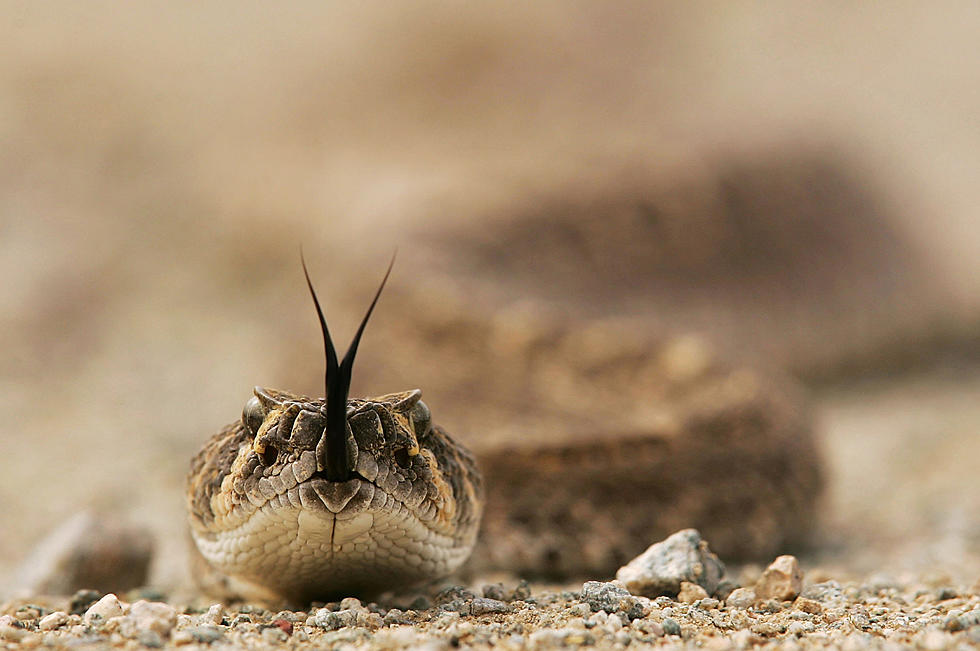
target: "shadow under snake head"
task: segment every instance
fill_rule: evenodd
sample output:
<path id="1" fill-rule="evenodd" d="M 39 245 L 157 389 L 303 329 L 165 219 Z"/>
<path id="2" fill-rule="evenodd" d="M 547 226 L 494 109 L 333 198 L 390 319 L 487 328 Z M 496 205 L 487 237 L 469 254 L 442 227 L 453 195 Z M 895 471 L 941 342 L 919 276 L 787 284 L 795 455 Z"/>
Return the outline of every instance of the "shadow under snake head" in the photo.
<path id="1" fill-rule="evenodd" d="M 468 557 L 476 537 L 483 501 L 481 477 L 471 454 L 434 423 L 419 390 L 361 399 L 348 399 L 351 369 L 362 332 L 384 286 L 383 280 L 343 360 L 339 363 L 322 312 L 304 263 L 304 273 L 320 319 L 327 357 L 326 398 L 317 399 L 256 387 L 239 420 L 211 439 L 193 460 L 188 486 L 191 535 L 208 569 L 218 572 L 225 592 L 239 596 L 300 602 L 350 595 L 368 595 L 441 577 L 455 570 Z M 212 576 L 203 584 L 215 586 Z"/>

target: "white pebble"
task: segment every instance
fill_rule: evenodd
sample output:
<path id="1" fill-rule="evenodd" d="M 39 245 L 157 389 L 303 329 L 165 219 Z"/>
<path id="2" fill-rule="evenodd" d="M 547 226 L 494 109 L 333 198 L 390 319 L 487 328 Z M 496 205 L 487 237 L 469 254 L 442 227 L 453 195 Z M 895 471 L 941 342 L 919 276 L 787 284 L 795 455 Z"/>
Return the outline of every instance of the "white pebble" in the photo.
<path id="1" fill-rule="evenodd" d="M 56 611 L 47 615 L 40 620 L 38 625 L 41 630 L 52 630 L 60 627 L 69 621 L 69 617 L 68 614 L 62 611 Z"/>
<path id="2" fill-rule="evenodd" d="M 162 635 L 168 634 L 174 627 L 177 621 L 177 611 L 171 606 L 164 603 L 141 600 L 132 604 L 128 618 L 138 630 L 152 630 Z"/>
<path id="3" fill-rule="evenodd" d="M 732 608 L 749 608 L 756 602 L 757 598 L 755 591 L 751 588 L 737 588 L 730 594 L 726 600 L 726 605 Z"/>
<path id="4" fill-rule="evenodd" d="M 84 618 L 86 623 L 91 624 L 99 622 L 104 622 L 113 617 L 119 616 L 124 614 L 124 609 L 122 604 L 118 599 L 115 594 L 109 593 L 91 606 L 86 612 Z"/>
<path id="5" fill-rule="evenodd" d="M 224 608 L 222 604 L 217 603 L 210 606 L 207 612 L 201 616 L 201 624 L 221 625 L 224 617 Z"/>

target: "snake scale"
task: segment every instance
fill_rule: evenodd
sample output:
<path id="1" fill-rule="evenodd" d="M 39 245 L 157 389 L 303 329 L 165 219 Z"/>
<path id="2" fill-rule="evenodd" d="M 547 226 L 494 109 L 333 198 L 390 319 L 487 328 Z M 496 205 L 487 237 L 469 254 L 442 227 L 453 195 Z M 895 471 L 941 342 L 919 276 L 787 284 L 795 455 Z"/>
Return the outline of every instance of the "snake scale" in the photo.
<path id="1" fill-rule="evenodd" d="M 484 501 L 481 475 L 472 454 L 434 422 L 419 390 L 361 399 L 348 399 L 352 367 L 360 338 L 391 270 L 391 265 L 343 360 L 339 361 L 304 261 L 303 268 L 322 328 L 327 359 L 326 398 L 317 399 L 256 387 L 239 420 L 215 435 L 194 458 L 188 481 L 188 503 L 192 537 L 203 563 L 197 575 L 209 591 L 256 599 L 301 603 L 316 599 L 371 594 L 445 576 L 460 567 L 474 546 Z"/>

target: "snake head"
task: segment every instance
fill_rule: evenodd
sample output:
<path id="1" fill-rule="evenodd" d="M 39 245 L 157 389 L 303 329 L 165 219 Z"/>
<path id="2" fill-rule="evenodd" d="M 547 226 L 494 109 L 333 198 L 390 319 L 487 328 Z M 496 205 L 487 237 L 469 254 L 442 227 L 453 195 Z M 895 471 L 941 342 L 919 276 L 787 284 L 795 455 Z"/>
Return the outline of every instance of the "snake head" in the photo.
<path id="1" fill-rule="evenodd" d="M 412 585 L 448 574 L 464 561 L 474 544 L 483 504 L 482 482 L 473 456 L 433 421 L 419 389 L 369 398 L 348 398 L 353 362 L 361 336 L 388 276 L 390 266 L 342 361 L 338 361 L 322 311 L 304 262 L 303 269 L 322 329 L 326 355 L 325 396 L 318 399 L 257 386 L 245 404 L 240 419 L 211 439 L 194 459 L 189 477 L 189 506 L 192 538 L 209 566 L 226 579 L 232 594 L 272 594 L 296 602 L 354 594 L 371 594 L 397 586 Z"/>

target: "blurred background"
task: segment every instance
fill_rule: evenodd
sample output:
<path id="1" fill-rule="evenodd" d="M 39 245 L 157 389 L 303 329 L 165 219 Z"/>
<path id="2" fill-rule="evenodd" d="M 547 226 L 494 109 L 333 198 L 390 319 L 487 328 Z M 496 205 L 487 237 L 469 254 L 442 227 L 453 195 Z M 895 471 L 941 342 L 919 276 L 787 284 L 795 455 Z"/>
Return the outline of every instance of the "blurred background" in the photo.
<path id="1" fill-rule="evenodd" d="M 627 316 L 656 329 L 701 337 L 727 358 L 803 383 L 829 468 L 822 533 L 824 561 L 854 571 L 931 572 L 971 583 L 980 572 L 980 258 L 980 61 L 976 49 L 980 10 L 977 4 L 629 3 L 382 4 L 98 3 L 0 4 L 0 439 L 4 448 L 0 494 L 0 576 L 4 576 L 44 533 L 81 508 L 104 509 L 147 524 L 159 539 L 154 579 L 165 586 L 183 577 L 183 479 L 189 458 L 208 436 L 236 418 L 255 383 L 320 395 L 322 355 L 318 328 L 299 272 L 298 251 L 302 243 L 338 344 L 345 346 L 393 250 L 399 249 L 393 277 L 365 337 L 353 393 L 393 391 L 420 385 L 447 427 L 465 420 L 444 368 L 434 368 L 417 344 L 417 323 L 459 312 L 479 321 L 536 309 L 568 321 Z M 425 305 L 408 319 L 398 305 Z"/>

